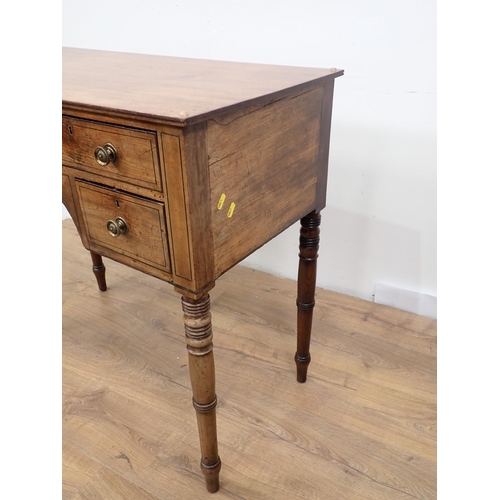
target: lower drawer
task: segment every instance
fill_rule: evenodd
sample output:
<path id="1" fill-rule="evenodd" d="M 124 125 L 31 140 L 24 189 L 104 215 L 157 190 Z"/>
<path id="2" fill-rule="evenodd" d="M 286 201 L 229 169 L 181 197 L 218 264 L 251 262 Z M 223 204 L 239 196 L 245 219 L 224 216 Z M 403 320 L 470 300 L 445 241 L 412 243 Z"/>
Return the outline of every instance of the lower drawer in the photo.
<path id="1" fill-rule="evenodd" d="M 171 274 L 171 268 L 165 222 L 165 215 L 163 203 L 152 201 L 121 193 L 86 182 L 77 180 L 76 184 L 83 221 L 84 229 L 90 246 L 98 246 L 98 251 L 107 256 L 132 265 L 133 261 L 138 261 Z"/>

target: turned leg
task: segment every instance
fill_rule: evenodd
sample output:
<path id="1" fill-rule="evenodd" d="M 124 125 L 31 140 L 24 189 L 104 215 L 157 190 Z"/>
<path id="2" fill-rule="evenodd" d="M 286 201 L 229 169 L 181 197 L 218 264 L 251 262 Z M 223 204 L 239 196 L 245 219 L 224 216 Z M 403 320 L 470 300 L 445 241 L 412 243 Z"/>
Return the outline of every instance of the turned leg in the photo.
<path id="1" fill-rule="evenodd" d="M 97 280 L 99 290 L 104 291 L 107 289 L 105 277 L 105 267 L 102 260 L 102 256 L 91 251 L 90 252 L 93 264 L 92 269 Z"/>
<path id="2" fill-rule="evenodd" d="M 216 422 L 216 410 L 217 400 L 215 392 L 215 371 L 213 353 L 211 316 L 210 311 L 210 298 L 208 294 L 197 300 L 183 296 L 181 300 L 184 314 L 184 323 L 188 354 L 190 375 L 193 394 L 193 405 L 196 411 L 201 451 L 201 470 L 205 477 L 207 490 L 212 493 L 219 490 L 219 474 L 221 467 L 221 463 L 218 453 Z"/>
<path id="3" fill-rule="evenodd" d="M 302 383 L 306 381 L 308 366 L 311 360 L 309 351 L 313 313 L 316 282 L 317 255 L 319 244 L 320 223 L 321 219 L 320 213 L 313 211 L 301 219 L 301 224 L 299 246 L 299 261 L 297 295 L 297 351 L 295 355 L 295 360 L 297 367 L 297 381 Z"/>

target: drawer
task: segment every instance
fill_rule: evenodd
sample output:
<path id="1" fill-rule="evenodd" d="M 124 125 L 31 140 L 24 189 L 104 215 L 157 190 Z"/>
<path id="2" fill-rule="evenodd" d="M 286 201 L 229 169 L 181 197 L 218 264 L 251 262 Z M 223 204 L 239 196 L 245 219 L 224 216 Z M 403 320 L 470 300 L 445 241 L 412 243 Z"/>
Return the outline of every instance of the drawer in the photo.
<path id="1" fill-rule="evenodd" d="M 90 247 L 107 256 L 131 265 L 136 261 L 158 268 L 167 273 L 171 273 L 171 269 L 165 221 L 165 212 L 163 203 L 147 200 L 77 180 L 76 184 L 84 228 Z M 117 236 L 111 235 L 110 230 L 116 232 Z M 120 227 L 124 228 L 121 232 Z"/>
<path id="2" fill-rule="evenodd" d="M 66 116 L 62 118 L 62 164 L 84 170 L 107 179 L 113 180 L 162 192 L 162 187 L 160 174 L 156 133 L 137 129 L 108 125 Z M 116 157 L 112 158 L 115 151 Z"/>

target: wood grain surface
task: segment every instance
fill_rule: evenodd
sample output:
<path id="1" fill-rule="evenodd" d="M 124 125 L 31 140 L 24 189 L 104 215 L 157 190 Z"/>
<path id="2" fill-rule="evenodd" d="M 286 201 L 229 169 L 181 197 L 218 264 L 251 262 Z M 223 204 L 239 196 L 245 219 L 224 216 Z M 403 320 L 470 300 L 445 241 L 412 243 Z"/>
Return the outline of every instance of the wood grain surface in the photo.
<path id="1" fill-rule="evenodd" d="M 63 165 L 74 167 L 102 176 L 109 182 L 115 181 L 147 188 L 162 192 L 161 178 L 159 169 L 156 134 L 154 132 L 107 125 L 100 123 L 63 116 L 62 121 L 62 161 Z M 116 160 L 104 166 L 98 164 L 94 155 L 94 151 L 96 147 L 104 145 L 109 142 L 116 148 L 118 156 Z"/>
<path id="2" fill-rule="evenodd" d="M 217 384 L 219 453 L 223 463 L 217 499 L 434 499 L 436 495 L 436 321 L 333 292 L 317 289 L 311 350 L 314 361 L 309 368 L 307 384 L 297 384 L 295 372 L 296 282 L 237 266 L 220 279 L 211 294 L 214 350 Z M 180 297 L 169 284 L 106 259 L 108 291 L 98 291 L 88 255 L 71 220 L 63 221 L 63 450 L 63 499 L 184 499 L 215 498 L 206 491 L 200 467 L 198 434 L 192 403 Z"/>
<path id="3" fill-rule="evenodd" d="M 207 124 L 207 149 L 209 161 L 212 217 L 213 224 L 215 272 L 219 275 L 240 261 L 316 207 L 316 198 L 318 171 L 318 158 L 320 143 L 320 123 L 323 89 L 319 87 L 302 94 L 283 99 L 263 108 L 246 110 L 244 114 L 235 113 L 220 120 L 209 120 Z M 223 194 L 227 198 L 220 203 Z"/>
<path id="4" fill-rule="evenodd" d="M 148 265 L 155 266 L 166 273 L 170 273 L 170 260 L 166 234 L 164 208 L 164 204 L 151 200 L 147 200 L 82 181 L 75 181 L 81 204 L 82 218 L 89 243 L 98 253 L 104 248 L 103 254 L 130 264 L 138 260 Z M 117 237 L 112 237 L 107 228 L 107 220 L 115 220 L 119 217 L 123 218 L 129 227 L 126 233 Z"/>
<path id="5" fill-rule="evenodd" d="M 343 70 L 295 67 L 205 60 L 83 49 L 64 47 L 62 52 L 63 72 L 63 105 L 84 108 L 88 106 L 110 111 L 167 119 L 180 124 L 198 121 L 221 110 L 233 108 L 244 102 L 271 102 L 275 95 L 287 89 L 316 86 L 321 79 L 332 79 L 343 74 Z"/>

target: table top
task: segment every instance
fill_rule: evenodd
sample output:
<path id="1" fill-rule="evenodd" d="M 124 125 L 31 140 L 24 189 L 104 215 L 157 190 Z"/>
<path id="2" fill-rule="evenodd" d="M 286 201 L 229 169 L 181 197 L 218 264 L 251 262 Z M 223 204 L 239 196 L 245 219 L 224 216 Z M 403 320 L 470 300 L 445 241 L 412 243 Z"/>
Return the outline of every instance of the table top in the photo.
<path id="1" fill-rule="evenodd" d="M 287 90 L 310 87 L 312 82 L 320 83 L 324 78 L 335 78 L 343 74 L 343 70 L 267 65 L 137 54 L 64 47 L 62 52 L 63 74 L 62 99 L 65 106 L 89 107 L 135 115 L 166 119 L 183 125 L 196 122 L 240 106 L 258 105 L 275 100 Z"/>

